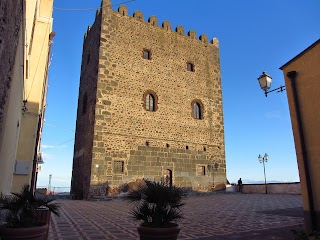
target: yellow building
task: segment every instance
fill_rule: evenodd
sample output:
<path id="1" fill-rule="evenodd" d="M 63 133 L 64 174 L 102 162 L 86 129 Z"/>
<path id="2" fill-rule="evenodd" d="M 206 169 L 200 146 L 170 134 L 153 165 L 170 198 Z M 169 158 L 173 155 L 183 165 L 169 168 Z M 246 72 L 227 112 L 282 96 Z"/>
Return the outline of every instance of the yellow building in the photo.
<path id="1" fill-rule="evenodd" d="M 288 98 L 294 138 L 300 178 L 306 229 L 309 232 L 313 230 L 320 230 L 320 180 L 319 176 L 320 168 L 320 140 L 319 136 L 320 128 L 320 106 L 318 98 L 320 94 L 320 39 L 280 68 L 284 74 Z"/>
<path id="2" fill-rule="evenodd" d="M 6 194 L 10 192 L 20 191 L 22 184 L 28 184 L 35 185 L 37 164 L 41 159 L 39 151 L 46 98 L 48 70 L 51 40 L 53 36 L 52 31 L 52 14 L 53 0 L 28 0 L 20 1 L 4 0 L 3 4 L 7 13 L 6 29 L 13 29 L 8 31 L 1 31 L 0 36 L 3 45 L 0 52 L 0 94 L 0 192 Z"/>

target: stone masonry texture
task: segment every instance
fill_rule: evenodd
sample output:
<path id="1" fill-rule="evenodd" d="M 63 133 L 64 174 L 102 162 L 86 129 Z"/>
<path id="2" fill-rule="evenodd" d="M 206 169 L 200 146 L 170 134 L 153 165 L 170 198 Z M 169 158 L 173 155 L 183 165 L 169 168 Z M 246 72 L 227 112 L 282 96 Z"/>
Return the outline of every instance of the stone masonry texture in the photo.
<path id="1" fill-rule="evenodd" d="M 93 26 L 89 27 L 84 40 L 77 116 L 76 137 L 74 151 L 72 183 L 71 190 L 76 198 L 88 198 L 94 194 L 112 194 L 119 193 L 125 184 L 142 179 L 161 180 L 167 169 L 172 170 L 172 181 L 174 185 L 191 188 L 197 191 L 212 191 L 214 186 L 226 184 L 226 174 L 222 96 L 218 39 L 213 39 L 209 44 L 207 35 L 202 34 L 197 40 L 195 30 L 185 34 L 183 26 L 178 26 L 175 31 L 171 29 L 170 23 L 166 21 L 159 27 L 157 18 L 152 15 L 146 23 L 142 12 L 136 11 L 132 17 L 127 15 L 129 11 L 122 4 L 117 12 L 110 9 L 110 1 L 104 0 L 101 10 L 97 12 Z M 155 111 L 146 111 L 144 95 L 149 92 L 154 93 L 157 105 Z M 202 119 L 193 118 L 193 102 L 198 102 L 201 107 Z M 143 59 L 143 50 L 151 51 L 151 59 Z M 194 71 L 187 71 L 187 63 L 193 63 Z M 123 162 L 123 168 L 119 173 L 119 164 Z M 205 170 L 205 174 L 199 174 L 199 168 Z M 218 163 L 218 169 L 213 168 L 214 163 Z"/>
<path id="2" fill-rule="evenodd" d="M 20 26 L 22 19 L 22 0 L 1 0 L 0 7 L 0 134 L 2 131 L 3 117 L 10 87 L 11 85 L 13 70 L 14 63 L 19 37 Z"/>

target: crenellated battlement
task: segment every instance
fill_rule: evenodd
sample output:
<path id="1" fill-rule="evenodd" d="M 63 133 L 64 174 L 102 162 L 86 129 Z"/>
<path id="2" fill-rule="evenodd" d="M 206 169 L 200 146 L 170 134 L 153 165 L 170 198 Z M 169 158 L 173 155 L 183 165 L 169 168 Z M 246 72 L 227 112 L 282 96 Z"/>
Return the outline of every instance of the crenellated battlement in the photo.
<path id="1" fill-rule="evenodd" d="M 176 33 L 180 35 L 189 37 L 192 39 L 197 39 L 197 35 L 195 31 L 194 30 L 190 30 L 186 36 L 183 26 L 177 26 L 175 30 Z M 120 5 L 117 12 L 122 16 L 125 17 L 130 17 L 128 14 L 128 8 L 124 5 Z M 137 10 L 134 12 L 132 17 L 141 22 L 145 22 L 143 13 L 139 10 Z M 156 16 L 152 16 L 148 19 L 147 23 L 151 24 L 152 26 L 159 27 L 158 22 L 158 20 Z M 170 22 L 166 20 L 166 21 L 163 22 L 161 26 L 164 30 L 168 31 L 172 31 Z M 101 8 L 107 7 L 110 8 L 111 4 L 110 0 L 102 0 L 101 4 Z M 199 36 L 199 40 L 204 43 L 208 43 L 208 37 L 206 34 L 202 34 Z M 212 44 L 217 47 L 219 47 L 219 42 L 217 38 L 213 38 L 210 42 Z M 101 9 L 98 9 L 96 13 L 96 18 L 101 13 Z M 85 34 L 85 39 L 90 29 L 90 27 L 88 27 L 88 30 Z"/>
<path id="2" fill-rule="evenodd" d="M 184 27 L 182 26 L 177 26 L 175 30 L 175 32 L 181 35 L 187 36 L 191 38 L 192 39 L 197 39 L 197 36 L 195 31 L 194 30 L 190 30 L 187 35 L 185 35 Z M 144 22 L 144 17 L 143 13 L 139 10 L 136 10 L 133 14 L 132 18 L 136 18 L 139 21 Z M 121 5 L 118 9 L 118 14 L 119 12 L 121 16 L 128 16 L 128 9 L 125 5 Z M 156 16 L 151 16 L 148 20 L 147 22 L 153 26 L 158 27 L 158 20 Z M 163 29 L 167 31 L 171 31 L 171 24 L 170 22 L 166 20 L 161 25 Z M 204 43 L 208 43 L 208 39 L 207 35 L 203 34 L 199 35 L 199 40 Z M 219 47 L 218 40 L 217 38 L 213 38 L 210 42 L 210 43 L 215 45 L 215 46 Z"/>

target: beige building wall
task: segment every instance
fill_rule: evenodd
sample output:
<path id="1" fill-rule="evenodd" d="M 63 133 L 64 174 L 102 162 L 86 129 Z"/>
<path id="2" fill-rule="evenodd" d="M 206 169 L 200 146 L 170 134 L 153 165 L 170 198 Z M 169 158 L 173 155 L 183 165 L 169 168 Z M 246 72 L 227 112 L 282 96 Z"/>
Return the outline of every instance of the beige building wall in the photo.
<path id="1" fill-rule="evenodd" d="M 22 1 L 2 0 L 0 6 L 0 12 L 4 14 L 2 16 L 0 35 L 0 192 L 6 194 L 10 193 L 14 163 L 16 155 L 17 145 L 20 126 L 21 107 L 23 88 L 23 56 L 24 52 L 23 29 L 24 24 L 23 21 L 23 6 Z"/>
<path id="2" fill-rule="evenodd" d="M 15 162 L 19 135 L 21 120 L 21 109 L 23 98 L 23 68 L 20 66 L 23 66 L 23 53 L 24 55 L 23 46 L 23 35 L 21 30 L 19 33 L 19 39 L 17 51 L 15 57 L 15 61 L 13 69 L 12 81 L 8 93 L 7 104 L 5 107 L 5 113 L 2 128 L 3 130 L 1 134 L 2 136 L 2 141 L 0 141 L 0 191 L 4 194 L 9 194 L 10 192 Z M 20 25 L 20 30 L 22 27 Z"/>
<path id="3" fill-rule="evenodd" d="M 50 44 L 49 36 L 52 31 L 52 14 L 53 0 L 40 0 L 8 1 L 4 0 L 1 9 L 8 18 L 5 22 L 7 31 L 0 33 L 0 38 L 1 42 L 0 49 L 0 130 L 0 192 L 6 194 L 20 190 L 23 184 L 30 184 L 34 157 L 39 149 L 41 135 L 42 121 L 44 112 L 47 83 L 47 73 Z"/>
<path id="4" fill-rule="evenodd" d="M 320 90 L 320 40 L 319 40 L 279 69 L 283 70 L 285 79 L 289 105 L 293 131 L 297 158 L 298 163 L 303 201 L 303 206 L 305 214 L 305 222 L 308 230 L 310 230 L 311 223 L 309 199 L 306 176 L 306 168 L 303 157 L 303 151 L 297 117 L 297 111 L 295 107 L 292 81 L 288 78 L 287 73 L 291 71 L 296 71 L 297 74 L 295 79 L 297 95 L 297 99 L 299 106 L 302 125 L 303 136 L 305 144 L 306 158 L 309 168 L 314 207 L 316 216 L 317 228 L 319 231 L 320 227 L 320 164 L 320 139 L 319 135 L 320 131 L 320 106 L 319 102 Z"/>
<path id="5" fill-rule="evenodd" d="M 16 168 L 21 167 L 21 172 L 15 171 L 12 184 L 12 191 L 19 191 L 23 184 L 30 184 L 32 176 L 32 170 L 36 167 L 33 162 L 40 147 L 40 138 L 42 130 L 43 115 L 45 108 L 45 99 L 47 88 L 47 70 L 49 58 L 50 44 L 49 36 L 52 31 L 52 14 L 53 0 L 28 0 L 26 3 L 26 25 L 25 38 L 26 46 L 24 60 L 25 58 L 25 78 L 24 99 L 25 103 L 21 118 L 21 126 L 16 159 Z"/>

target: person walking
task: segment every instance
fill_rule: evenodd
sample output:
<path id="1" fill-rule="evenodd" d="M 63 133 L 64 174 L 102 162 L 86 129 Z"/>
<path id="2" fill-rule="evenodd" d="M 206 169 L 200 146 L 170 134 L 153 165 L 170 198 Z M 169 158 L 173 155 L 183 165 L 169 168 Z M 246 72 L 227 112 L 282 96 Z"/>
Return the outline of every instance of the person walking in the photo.
<path id="1" fill-rule="evenodd" d="M 238 192 L 242 193 L 242 182 L 241 177 L 238 181 Z"/>

